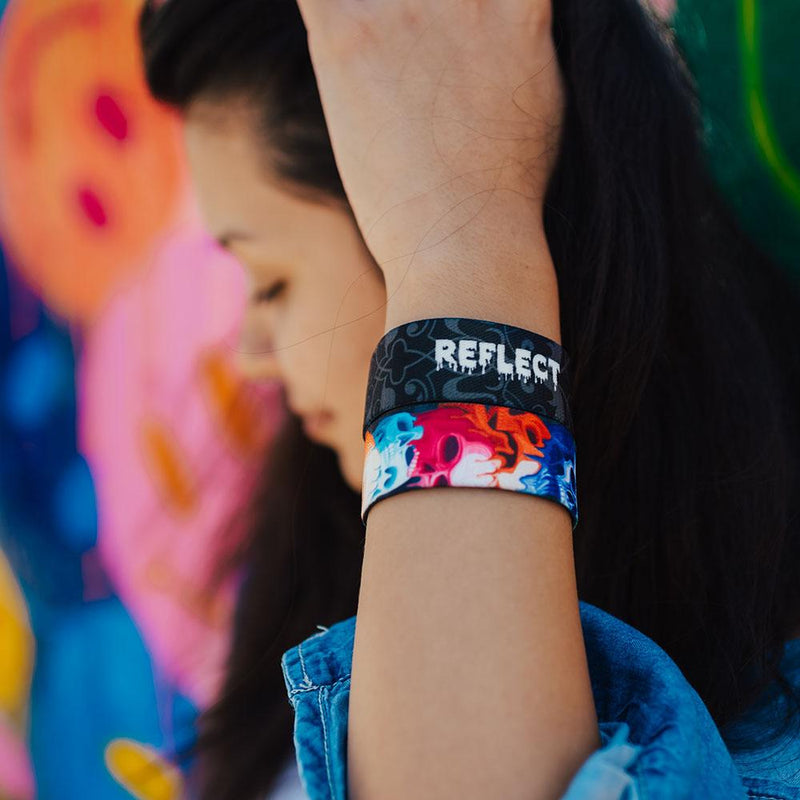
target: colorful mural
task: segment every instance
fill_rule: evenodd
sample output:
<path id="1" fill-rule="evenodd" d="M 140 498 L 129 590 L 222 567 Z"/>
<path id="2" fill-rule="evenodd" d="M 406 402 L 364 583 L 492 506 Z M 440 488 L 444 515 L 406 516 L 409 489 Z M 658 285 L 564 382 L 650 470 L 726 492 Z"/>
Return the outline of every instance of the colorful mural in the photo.
<path id="1" fill-rule="evenodd" d="M 245 284 L 238 265 L 206 237 L 190 196 L 175 117 L 150 99 L 144 85 L 134 30 L 138 0 L 10 0 L 0 21 L 0 710 L 0 797 L 12 800 L 73 797 L 166 799 L 180 796 L 182 776 L 169 758 L 192 745 L 197 714 L 213 700 L 227 650 L 237 576 L 214 582 L 216 564 L 237 545 L 243 531 L 232 522 L 282 412 L 277 387 L 246 386 L 236 372 L 233 357 Z"/>

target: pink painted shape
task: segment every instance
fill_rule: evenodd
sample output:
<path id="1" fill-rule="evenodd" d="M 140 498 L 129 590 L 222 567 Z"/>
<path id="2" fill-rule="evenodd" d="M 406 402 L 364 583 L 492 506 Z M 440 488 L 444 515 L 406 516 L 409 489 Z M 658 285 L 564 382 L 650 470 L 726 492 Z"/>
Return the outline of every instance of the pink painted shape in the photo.
<path id="1" fill-rule="evenodd" d="M 119 141 L 124 141 L 128 135 L 128 121 L 125 114 L 115 99 L 110 94 L 100 94 L 95 101 L 95 113 L 98 120 L 105 130 L 115 139 Z"/>
<path id="2" fill-rule="evenodd" d="M 80 187 L 77 193 L 77 200 L 80 208 L 87 219 L 96 227 L 105 227 L 108 222 L 108 216 L 101 200 L 93 190 L 87 187 Z"/>
<path id="3" fill-rule="evenodd" d="M 649 0 L 650 5 L 658 16 L 665 21 L 669 21 L 675 12 L 676 6 L 676 0 Z"/>
<path id="4" fill-rule="evenodd" d="M 200 590 L 221 555 L 237 544 L 220 536 L 221 525 L 243 500 L 243 486 L 254 474 L 257 465 L 234 451 L 222 433 L 197 380 L 197 359 L 208 348 L 227 340 L 232 353 L 245 295 L 244 275 L 239 267 L 191 221 L 163 241 L 153 254 L 153 263 L 132 285 L 114 299 L 87 334 L 79 374 L 80 441 L 96 482 L 99 522 L 98 549 L 113 583 L 140 628 L 156 660 L 179 687 L 202 708 L 210 704 L 219 686 L 229 645 L 229 628 L 236 587 L 231 579 L 214 600 L 223 611 L 223 623 L 214 624 L 193 609 L 189 594 Z M 204 484 L 198 508 L 188 517 L 178 515 L 163 505 L 142 454 L 139 426 L 149 416 L 164 422 Z M 263 419 L 270 437 L 285 411 L 275 382 L 262 390 Z"/>
<path id="5" fill-rule="evenodd" d="M 27 750 L 20 738 L 8 726 L 5 720 L 0 716 L 0 796 L 20 800 L 32 800 L 35 792 L 34 779 Z"/>

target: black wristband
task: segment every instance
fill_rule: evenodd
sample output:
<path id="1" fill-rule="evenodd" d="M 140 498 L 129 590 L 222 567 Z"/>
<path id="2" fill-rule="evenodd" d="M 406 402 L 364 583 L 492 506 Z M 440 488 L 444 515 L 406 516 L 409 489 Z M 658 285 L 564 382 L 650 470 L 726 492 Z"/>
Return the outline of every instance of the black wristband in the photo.
<path id="1" fill-rule="evenodd" d="M 434 402 L 474 402 L 519 409 L 554 419 L 572 431 L 572 420 L 568 402 L 569 392 L 568 356 L 560 344 L 544 336 L 512 325 L 469 318 L 447 317 L 425 319 L 405 323 L 386 332 L 373 352 L 369 371 L 362 438 L 366 438 L 366 431 L 381 415 L 403 406 Z"/>

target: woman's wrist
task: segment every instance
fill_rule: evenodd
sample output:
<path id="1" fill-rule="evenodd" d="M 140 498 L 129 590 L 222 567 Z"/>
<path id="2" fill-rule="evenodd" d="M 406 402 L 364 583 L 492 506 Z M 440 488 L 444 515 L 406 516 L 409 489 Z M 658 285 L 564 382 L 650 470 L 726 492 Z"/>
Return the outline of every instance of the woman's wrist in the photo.
<path id="1" fill-rule="evenodd" d="M 541 334 L 560 343 L 559 302 L 556 274 L 537 206 L 527 199 L 507 193 L 495 195 L 474 217 L 445 240 L 416 252 L 387 272 L 387 301 L 385 331 L 412 320 L 446 316 L 475 317 L 518 326 Z"/>

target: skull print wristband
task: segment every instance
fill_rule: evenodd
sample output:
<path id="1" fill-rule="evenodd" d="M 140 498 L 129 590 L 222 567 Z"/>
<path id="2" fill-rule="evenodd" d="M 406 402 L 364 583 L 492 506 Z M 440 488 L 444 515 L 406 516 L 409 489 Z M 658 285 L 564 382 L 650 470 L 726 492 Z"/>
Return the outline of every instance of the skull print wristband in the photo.
<path id="1" fill-rule="evenodd" d="M 369 509 L 381 499 L 407 490 L 445 486 L 499 488 L 545 497 L 563 505 L 572 517 L 573 530 L 578 522 L 575 445 L 568 401 L 568 359 L 562 345 L 537 333 L 495 322 L 450 317 L 413 321 L 387 331 L 374 350 L 370 366 L 363 431 L 365 457 L 362 490 L 362 521 L 365 525 Z"/>

